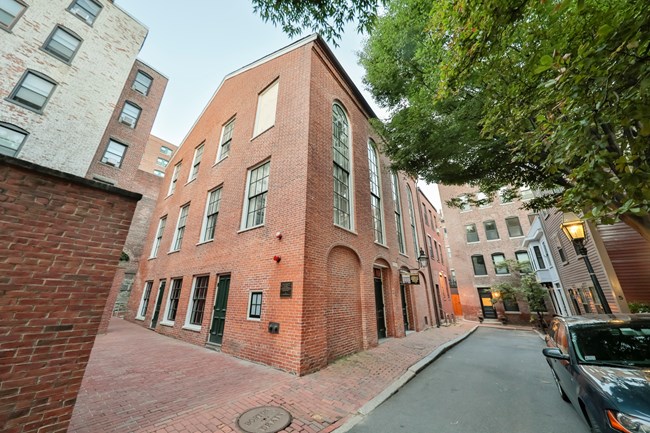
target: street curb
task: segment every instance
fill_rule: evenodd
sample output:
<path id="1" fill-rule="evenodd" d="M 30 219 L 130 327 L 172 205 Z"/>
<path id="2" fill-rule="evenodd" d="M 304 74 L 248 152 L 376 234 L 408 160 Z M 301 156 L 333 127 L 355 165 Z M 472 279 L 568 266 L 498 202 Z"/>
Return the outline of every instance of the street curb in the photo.
<path id="1" fill-rule="evenodd" d="M 344 423 L 339 427 L 332 431 L 332 433 L 346 433 L 362 420 L 376 408 L 388 399 L 426 367 L 437 359 L 447 351 L 471 335 L 480 325 L 476 325 L 464 334 L 439 346 L 428 355 L 408 368 L 406 372 L 380 393 L 364 405 Z"/>

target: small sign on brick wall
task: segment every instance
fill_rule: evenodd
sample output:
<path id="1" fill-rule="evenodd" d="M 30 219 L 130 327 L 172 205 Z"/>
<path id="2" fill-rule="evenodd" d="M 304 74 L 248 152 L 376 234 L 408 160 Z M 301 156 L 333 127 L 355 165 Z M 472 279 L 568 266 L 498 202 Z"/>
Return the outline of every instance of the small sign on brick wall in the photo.
<path id="1" fill-rule="evenodd" d="M 281 282 L 280 289 L 280 297 L 283 298 L 288 298 L 292 297 L 292 282 Z"/>

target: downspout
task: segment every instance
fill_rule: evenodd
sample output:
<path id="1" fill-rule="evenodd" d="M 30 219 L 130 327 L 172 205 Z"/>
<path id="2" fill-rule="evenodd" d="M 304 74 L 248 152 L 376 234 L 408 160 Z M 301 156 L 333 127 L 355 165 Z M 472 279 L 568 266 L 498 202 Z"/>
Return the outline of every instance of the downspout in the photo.
<path id="1" fill-rule="evenodd" d="M 428 269 L 429 279 L 431 287 L 431 291 L 433 294 L 433 298 L 434 314 L 436 323 L 436 327 L 439 328 L 441 323 L 440 322 L 439 311 L 437 299 L 439 298 L 439 294 L 437 293 L 433 278 L 432 269 L 431 263 L 429 263 Z M 430 253 L 428 250 L 428 246 L 426 242 L 427 237 L 422 212 L 422 208 L 420 198 L 419 196 L 421 192 L 420 188 L 417 185 L 417 181 L 415 182 L 416 188 L 418 208 L 418 212 L 420 215 L 420 220 L 422 232 L 424 245 L 425 250 Z M 431 256 L 429 257 L 429 262 L 431 262 Z"/>

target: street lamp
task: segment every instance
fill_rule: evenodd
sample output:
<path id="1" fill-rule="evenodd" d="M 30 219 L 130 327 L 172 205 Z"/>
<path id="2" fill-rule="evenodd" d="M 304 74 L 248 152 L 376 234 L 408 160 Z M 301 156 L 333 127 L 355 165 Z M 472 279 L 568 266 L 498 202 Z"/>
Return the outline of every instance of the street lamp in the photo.
<path id="1" fill-rule="evenodd" d="M 577 252 L 583 256 L 588 272 L 594 286 L 596 293 L 605 313 L 610 315 L 612 312 L 606 298 L 588 257 L 587 250 L 584 244 L 585 236 L 586 238 L 585 223 L 573 213 L 564 213 L 561 228 L 569 240 L 572 241 L 576 248 Z"/>
<path id="2" fill-rule="evenodd" d="M 426 254 L 422 248 L 420 248 L 419 253 L 418 261 L 420 270 L 421 269 L 427 267 L 429 264 L 429 258 Z"/>

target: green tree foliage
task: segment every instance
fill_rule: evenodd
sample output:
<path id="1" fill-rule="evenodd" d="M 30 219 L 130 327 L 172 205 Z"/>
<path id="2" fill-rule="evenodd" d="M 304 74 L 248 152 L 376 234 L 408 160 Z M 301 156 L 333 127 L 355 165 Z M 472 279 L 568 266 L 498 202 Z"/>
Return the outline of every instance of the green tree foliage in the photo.
<path id="1" fill-rule="evenodd" d="M 512 275 L 510 279 L 491 287 L 492 297 L 493 303 L 502 302 L 506 300 L 512 301 L 523 300 L 528 304 L 529 310 L 537 314 L 537 320 L 542 323 L 543 312 L 547 311 L 545 300 L 548 291 L 538 282 L 532 270 L 529 262 L 520 262 L 513 260 L 506 260 L 500 264 L 500 266 L 507 267 Z"/>
<path id="2" fill-rule="evenodd" d="M 341 36 L 344 26 L 349 22 L 356 21 L 358 32 L 368 32 L 377 17 L 377 11 L 380 6 L 385 4 L 385 0 L 252 0 L 254 11 L 260 15 L 263 20 L 278 25 L 290 36 L 297 36 L 306 29 L 319 33 L 336 45 Z"/>
<path id="3" fill-rule="evenodd" d="M 526 185 L 545 194 L 529 203 L 533 209 L 556 207 L 607 224 L 620 219 L 650 241 L 650 16 L 647 0 L 458 0 L 454 1 L 390 0 L 385 15 L 378 20 L 360 58 L 367 72 L 366 81 L 375 98 L 392 113 L 390 119 L 376 126 L 385 139 L 385 149 L 397 168 L 420 176 L 430 182 L 474 185 L 492 197 L 503 185 L 516 189 Z"/>

